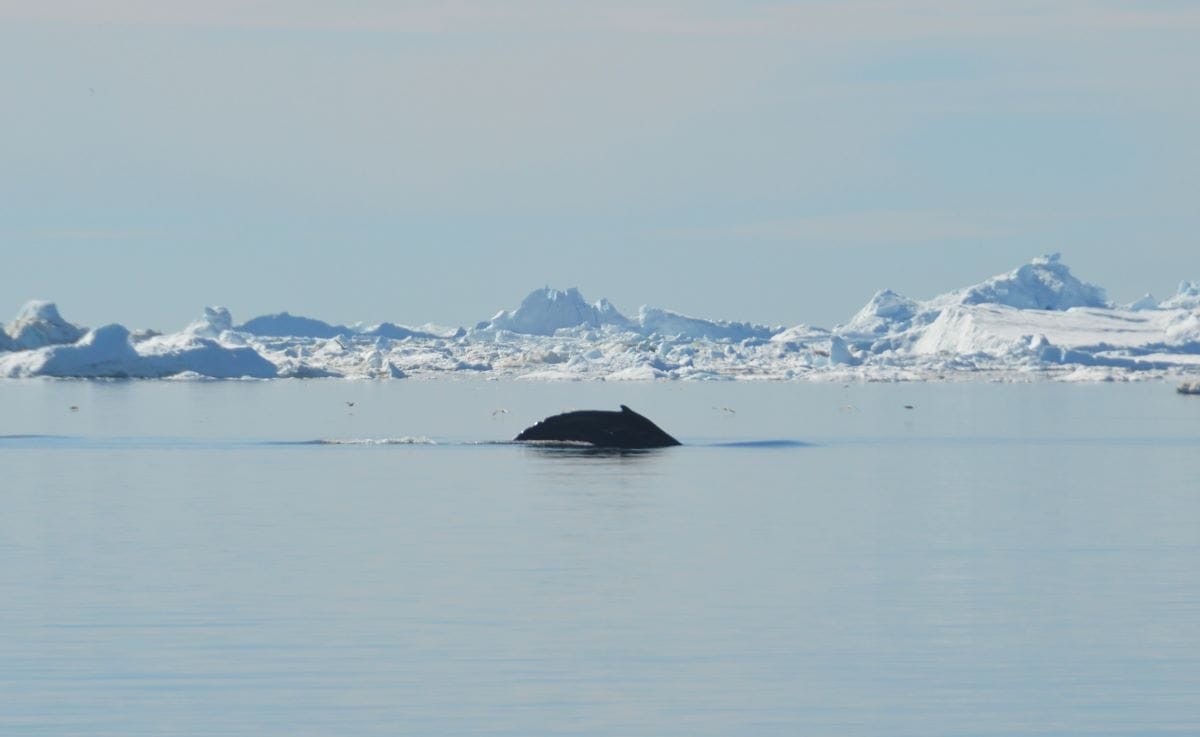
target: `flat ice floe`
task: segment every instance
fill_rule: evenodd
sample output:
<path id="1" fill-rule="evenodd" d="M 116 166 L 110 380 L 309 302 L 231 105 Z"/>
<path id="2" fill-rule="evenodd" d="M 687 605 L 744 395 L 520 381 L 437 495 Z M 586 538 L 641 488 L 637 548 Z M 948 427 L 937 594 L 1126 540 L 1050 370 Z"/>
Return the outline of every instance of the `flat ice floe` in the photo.
<path id="1" fill-rule="evenodd" d="M 1158 304 L 1149 295 L 1123 307 L 1111 305 L 1102 288 L 1077 279 L 1055 253 L 976 284 L 922 301 L 881 289 L 847 322 L 829 329 L 806 325 L 783 327 L 689 316 L 645 305 L 629 318 L 605 299 L 590 304 L 577 289 L 534 289 L 514 310 L 502 310 L 470 329 L 413 328 L 389 322 L 345 326 L 282 312 L 236 324 L 226 308 L 209 306 L 197 320 L 176 333 L 134 332 L 116 324 L 90 330 L 64 320 L 52 302 L 29 301 L 0 333 L 0 377 L 168 378 L 393 378 L 473 375 L 541 380 L 955 380 L 959 379 L 1024 380 L 1041 377 L 1072 381 L 1101 381 L 1200 376 L 1200 282 L 1183 281 L 1176 295 Z"/>

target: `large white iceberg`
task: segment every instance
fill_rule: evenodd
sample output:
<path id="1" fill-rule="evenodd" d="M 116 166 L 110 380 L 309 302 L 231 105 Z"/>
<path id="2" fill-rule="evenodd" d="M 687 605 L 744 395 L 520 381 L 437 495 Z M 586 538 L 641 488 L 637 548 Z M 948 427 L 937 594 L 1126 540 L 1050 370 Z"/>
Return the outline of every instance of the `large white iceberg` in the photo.
<path id="1" fill-rule="evenodd" d="M 548 287 L 530 292 L 516 310 L 499 312 L 489 321 L 479 324 L 476 330 L 493 332 L 502 330 L 520 334 L 550 336 L 561 330 L 610 328 L 644 334 L 693 339 L 742 341 L 748 339 L 767 339 L 782 329 L 746 323 L 699 319 L 656 307 L 642 306 L 635 321 L 627 318 L 605 298 L 590 305 L 576 287 L 562 291 Z"/>
<path id="2" fill-rule="evenodd" d="M 1080 280 L 1070 273 L 1069 268 L 1061 262 L 1060 253 L 1053 253 L 1035 259 L 1008 273 L 993 277 L 981 283 L 946 295 L 933 301 L 954 304 L 997 304 L 1024 310 L 1050 310 L 1061 311 L 1076 307 L 1092 307 L 1101 308 L 1110 306 L 1103 288 Z"/>
<path id="3" fill-rule="evenodd" d="M 1072 275 L 1057 252 L 1034 259 L 1010 272 L 992 277 L 980 283 L 944 294 L 923 302 L 904 297 L 888 289 L 877 292 L 865 306 L 847 323 L 836 328 L 836 333 L 860 339 L 898 333 L 934 323 L 944 309 L 959 305 L 1001 305 L 1020 310 L 1041 310 L 1062 311 L 1077 307 L 1109 307 L 1104 289 L 1082 281 Z"/>
<path id="4" fill-rule="evenodd" d="M 1146 298 L 1124 308 L 1112 308 L 1102 288 L 1077 279 L 1057 254 L 1049 254 L 984 282 L 919 302 L 882 291 L 848 323 L 834 330 L 866 354 L 866 366 L 932 364 L 932 360 L 953 362 L 952 369 L 1027 369 L 1032 366 L 1083 365 L 1139 370 L 1192 366 L 1197 336 L 1187 313 L 1177 309 L 1147 309 Z"/>
<path id="5" fill-rule="evenodd" d="M 607 300 L 603 299 L 594 304 L 588 304 L 576 287 L 563 291 L 547 287 L 528 293 L 517 310 L 501 310 L 489 321 L 478 326 L 482 330 L 506 330 L 514 333 L 552 336 L 558 329 L 581 327 L 597 328 L 606 325 L 626 326 L 629 321 L 614 308 Z"/>

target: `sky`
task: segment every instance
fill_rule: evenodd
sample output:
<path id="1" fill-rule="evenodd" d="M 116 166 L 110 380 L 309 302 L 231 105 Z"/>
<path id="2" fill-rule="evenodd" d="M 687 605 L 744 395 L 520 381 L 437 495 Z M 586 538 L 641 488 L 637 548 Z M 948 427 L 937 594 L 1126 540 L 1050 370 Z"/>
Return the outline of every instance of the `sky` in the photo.
<path id="1" fill-rule="evenodd" d="M 1200 279 L 1200 4 L 1181 0 L 895 0 L 651 0 L 574 3 L 538 0 L 410 2 L 83 0 L 0 1 L 0 320 L 31 298 L 52 299 L 72 322 L 177 330 L 214 303 L 228 307 L 237 321 L 282 309 L 335 322 L 473 325 L 542 286 L 577 287 L 592 301 L 606 296 L 627 315 L 644 303 L 705 317 L 784 325 L 843 323 L 881 287 L 923 299 L 1014 268 L 1039 254 L 1059 250 L 1076 275 L 1106 287 L 1115 301 L 1172 294 L 1181 279 Z"/>

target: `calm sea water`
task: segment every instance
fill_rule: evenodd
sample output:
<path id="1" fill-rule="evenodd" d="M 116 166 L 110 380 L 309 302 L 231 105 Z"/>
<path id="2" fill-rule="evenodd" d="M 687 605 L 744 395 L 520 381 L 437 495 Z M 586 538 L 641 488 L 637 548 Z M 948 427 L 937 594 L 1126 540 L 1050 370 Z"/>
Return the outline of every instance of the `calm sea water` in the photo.
<path id="1" fill-rule="evenodd" d="M 388 382 L 0 382 L 0 735 L 1175 735 L 1200 733 L 1200 398 L 1179 397 L 1166 385 L 1017 385 L 603 384 L 409 380 Z M 638 454 L 589 454 L 497 444 L 540 417 L 568 408 L 615 408 L 622 402 L 650 416 L 688 446 Z M 436 444 L 313 444 L 317 440 L 362 441 L 425 438 Z"/>

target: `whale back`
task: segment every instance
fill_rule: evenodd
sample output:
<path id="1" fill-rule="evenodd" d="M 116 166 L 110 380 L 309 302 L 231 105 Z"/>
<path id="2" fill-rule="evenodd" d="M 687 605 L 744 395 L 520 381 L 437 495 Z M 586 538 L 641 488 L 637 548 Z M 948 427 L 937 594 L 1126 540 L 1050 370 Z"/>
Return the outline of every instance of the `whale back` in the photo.
<path id="1" fill-rule="evenodd" d="M 678 441 L 645 417 L 635 412 L 625 405 L 621 405 L 621 411 L 585 410 L 569 412 L 549 417 L 522 431 L 514 440 L 521 441 L 586 443 L 596 447 L 630 449 L 667 447 L 681 445 Z"/>

